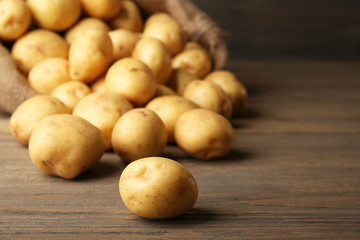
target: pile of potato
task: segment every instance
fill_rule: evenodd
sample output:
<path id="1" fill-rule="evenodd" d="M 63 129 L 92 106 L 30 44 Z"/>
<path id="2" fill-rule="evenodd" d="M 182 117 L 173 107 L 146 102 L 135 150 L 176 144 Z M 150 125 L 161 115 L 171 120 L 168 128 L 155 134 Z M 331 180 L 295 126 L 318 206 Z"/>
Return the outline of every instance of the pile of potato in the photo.
<path id="1" fill-rule="evenodd" d="M 159 157 L 167 144 L 175 144 L 188 154 L 199 159 L 221 158 L 230 151 L 234 138 L 234 130 L 228 119 L 243 109 L 247 101 L 247 91 L 232 72 L 222 70 L 212 71 L 212 62 L 206 49 L 197 43 L 189 40 L 176 20 L 166 13 L 161 12 L 155 13 L 145 19 L 135 2 L 124 0 L 64 0 L 58 1 L 36 0 L 0 0 L 0 37 L 2 41 L 12 42 L 11 54 L 18 68 L 38 95 L 23 102 L 10 117 L 11 134 L 21 143 L 28 146 L 32 162 L 45 173 L 69 179 L 74 178 L 98 162 L 106 150 L 112 149 L 125 161 L 130 163 L 124 171 L 120 180 L 120 192 L 126 206 L 133 212 L 141 216 L 151 218 L 166 218 L 176 216 L 191 208 L 195 204 L 198 192 L 196 182 L 188 170 L 175 161 Z M 160 207 L 154 201 L 165 186 L 173 191 L 162 194 L 164 200 L 159 211 L 149 211 Z M 148 205 L 144 206 L 139 203 L 146 202 L 141 194 L 137 196 L 135 191 L 146 193 Z M 165 176 L 174 180 L 165 182 Z M 152 187 L 155 192 L 143 190 Z M 179 210 L 173 211 L 180 204 Z"/>

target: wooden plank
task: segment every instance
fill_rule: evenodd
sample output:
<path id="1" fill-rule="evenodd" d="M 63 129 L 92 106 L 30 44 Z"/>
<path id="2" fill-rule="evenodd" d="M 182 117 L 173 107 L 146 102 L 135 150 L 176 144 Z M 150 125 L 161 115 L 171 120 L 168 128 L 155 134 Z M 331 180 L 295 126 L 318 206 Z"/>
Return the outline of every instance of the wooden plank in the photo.
<path id="1" fill-rule="evenodd" d="M 111 239 L 115 238 L 134 239 L 183 239 L 185 235 L 195 239 L 355 239 L 360 236 L 360 127 L 359 62 L 267 62 L 233 61 L 229 66 L 249 88 L 250 98 L 246 111 L 232 121 L 237 131 L 233 148 L 227 157 L 218 160 L 202 161 L 190 158 L 175 146 L 168 146 L 162 155 L 175 159 L 185 165 L 193 174 L 199 185 L 199 198 L 194 208 L 179 218 L 159 221 L 146 220 L 129 213 L 121 201 L 118 191 L 118 180 L 125 165 L 113 152 L 107 152 L 99 164 L 75 180 L 65 180 L 43 174 L 32 165 L 26 148 L 17 143 L 11 136 L 8 129 L 8 117 L 3 115 L 0 120 L 0 239 Z"/>

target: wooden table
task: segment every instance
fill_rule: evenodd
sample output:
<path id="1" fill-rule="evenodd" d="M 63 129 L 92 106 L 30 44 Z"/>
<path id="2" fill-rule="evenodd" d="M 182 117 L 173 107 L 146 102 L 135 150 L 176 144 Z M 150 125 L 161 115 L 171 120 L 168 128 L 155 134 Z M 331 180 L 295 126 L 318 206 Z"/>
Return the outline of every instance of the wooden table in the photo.
<path id="1" fill-rule="evenodd" d="M 0 121 L 0 239 L 185 239 L 286 239 L 360 239 L 360 62 L 318 62 L 297 61 L 279 62 L 239 61 L 233 58 L 230 62 L 230 69 L 235 72 L 248 88 L 250 97 L 247 109 L 232 122 L 236 130 L 236 137 L 231 153 L 221 160 L 202 161 L 191 158 L 174 146 L 167 147 L 163 155 L 178 160 L 192 172 L 199 186 L 199 198 L 194 208 L 179 218 L 168 220 L 146 220 L 129 213 L 121 201 L 118 191 L 118 180 L 125 165 L 113 152 L 107 152 L 99 164 L 73 181 L 45 175 L 32 165 L 27 149 L 12 139 L 8 129 L 8 116 L 2 114 Z"/>

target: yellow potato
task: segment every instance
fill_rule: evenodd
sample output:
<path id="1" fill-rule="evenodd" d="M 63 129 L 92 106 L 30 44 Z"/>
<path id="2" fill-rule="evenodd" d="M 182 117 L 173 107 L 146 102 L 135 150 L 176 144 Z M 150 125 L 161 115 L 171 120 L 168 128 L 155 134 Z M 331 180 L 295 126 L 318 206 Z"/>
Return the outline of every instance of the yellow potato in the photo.
<path id="1" fill-rule="evenodd" d="M 15 44 L 13 45 L 11 54 L 16 63 L 17 66 L 21 72 L 27 75 L 32 67 L 39 62 L 47 58 L 53 57 L 68 58 L 68 45 L 64 39 L 59 35 L 49 30 L 41 29 L 37 29 L 29 32 L 20 38 L 16 40 Z"/>
<path id="2" fill-rule="evenodd" d="M 184 68 L 176 68 L 172 70 L 172 73 L 167 85 L 172 89 L 179 95 L 183 95 L 184 90 L 188 84 L 194 80 L 197 80 L 198 78 L 195 74 L 191 72 Z"/>
<path id="3" fill-rule="evenodd" d="M 201 107 L 206 109 L 211 110 L 219 114 L 220 114 L 229 119 L 232 114 L 232 104 L 230 99 L 220 87 L 214 83 L 207 81 L 199 80 L 195 80 L 188 84 L 183 93 L 183 97 L 197 104 Z"/>
<path id="4" fill-rule="evenodd" d="M 63 31 L 67 29 L 73 25 L 77 21 L 80 16 L 82 10 L 81 7 L 80 0 L 59 0 L 55 1 L 43 0 L 27 0 L 27 3 L 32 13 L 34 19 L 38 26 L 55 31 Z"/>
<path id="5" fill-rule="evenodd" d="M 228 120 L 222 116 L 212 111 L 200 108 L 198 109 L 190 110 L 181 115 L 176 123 L 174 131 L 174 135 L 177 145 L 186 152 L 186 153 L 199 159 L 207 160 L 216 158 L 220 158 L 226 155 L 231 149 L 234 139 L 234 129 Z"/>
<path id="6" fill-rule="evenodd" d="M 172 70 L 171 59 L 171 55 L 169 51 L 165 45 L 161 41 L 154 38 L 141 38 L 137 43 L 132 53 L 132 57 L 140 60 L 144 63 L 150 68 L 153 73 L 154 77 L 156 83 L 162 84 L 166 84 L 170 77 Z"/>
<path id="7" fill-rule="evenodd" d="M 113 52 L 112 43 L 110 38 L 107 32 L 100 30 L 91 29 L 85 32 L 80 36 L 74 39 L 73 43 L 70 45 L 69 54 L 69 61 L 70 75 L 73 80 L 80 81 L 86 83 L 90 83 L 94 81 L 106 71 L 111 61 L 113 56 Z"/>
<path id="8" fill-rule="evenodd" d="M 156 88 L 156 84 L 154 80 L 153 75 L 149 67 L 139 60 L 132 58 L 123 58 L 112 65 L 109 69 L 106 75 L 105 82 L 106 89 L 107 91 L 116 93 L 125 97 L 136 107 L 145 105 L 153 96 L 155 92 Z"/>
<path id="9" fill-rule="evenodd" d="M 154 95 L 153 98 L 154 99 L 158 97 L 170 95 L 177 95 L 172 89 L 167 86 L 166 86 L 162 84 L 156 84 L 156 90 Z"/>
<path id="10" fill-rule="evenodd" d="M 187 111 L 193 109 L 198 108 L 198 105 L 197 105 L 191 101 L 184 98 L 180 96 L 174 95 L 170 95 L 168 96 L 164 96 L 156 98 L 150 101 L 146 106 L 146 108 L 151 110 L 155 112 L 161 119 L 164 123 L 166 127 L 168 135 L 168 142 L 174 142 L 174 129 L 176 122 L 181 115 Z"/>
<path id="11" fill-rule="evenodd" d="M 37 92 L 43 94 L 50 94 L 56 87 L 65 82 L 70 81 L 69 65 L 67 60 L 62 58 L 48 58 L 43 60 L 38 63 L 31 69 L 28 77 L 28 81 L 31 87 Z"/>
<path id="12" fill-rule="evenodd" d="M 167 132 L 164 124 L 157 114 L 150 110 L 145 108 L 137 108 L 132 110 L 131 110 L 122 115 L 113 128 L 112 137 L 112 145 L 115 152 L 120 156 L 123 161 L 131 162 L 144 157 L 157 156 L 161 154 L 167 143 Z"/>
<path id="13" fill-rule="evenodd" d="M 29 144 L 29 151 L 30 157 L 34 165 L 47 174 L 54 175 L 67 179 L 71 179 L 76 177 L 96 164 L 100 159 L 104 153 L 105 149 L 105 140 L 100 130 L 84 119 L 68 114 L 56 114 L 42 119 L 36 126 L 30 139 Z"/>
<path id="14" fill-rule="evenodd" d="M 188 41 L 188 43 L 187 41 L 183 50 L 185 50 L 183 51 L 190 49 L 198 49 L 207 50 L 204 47 L 197 42 L 195 41 Z"/>
<path id="15" fill-rule="evenodd" d="M 185 45 L 186 41 L 185 35 L 182 28 L 178 22 L 174 18 L 168 14 L 163 12 L 158 12 L 150 16 L 145 23 L 144 27 L 143 36 L 146 37 L 152 37 L 157 39 L 161 41 L 166 45 L 170 52 L 172 56 L 182 51 Z"/>
<path id="16" fill-rule="evenodd" d="M 196 203 L 198 195 L 198 189 L 196 181 L 191 173 L 181 164 L 171 159 L 159 157 L 149 157 L 140 159 L 129 164 L 122 173 L 119 182 L 119 190 L 122 200 L 127 208 L 133 213 L 141 217 L 152 219 L 163 219 L 176 217 L 191 209 Z"/>
<path id="17" fill-rule="evenodd" d="M 102 20 L 97 18 L 89 17 L 83 19 L 78 22 L 65 33 L 65 40 L 70 44 L 72 43 L 77 36 L 79 36 L 83 35 L 86 31 L 90 29 L 101 30 L 106 32 L 110 32 L 110 27 Z"/>
<path id="18" fill-rule="evenodd" d="M 80 0 L 83 8 L 86 13 L 91 16 L 94 17 L 107 20 L 115 17 L 121 10 L 122 4 L 121 0 Z"/>
<path id="19" fill-rule="evenodd" d="M 122 7 L 120 11 L 114 18 L 109 21 L 110 26 L 114 29 L 125 29 L 134 32 L 141 32 L 143 29 L 143 20 L 139 7 L 132 1 L 127 0 L 123 0 L 122 3 Z"/>
<path id="20" fill-rule="evenodd" d="M 31 13 L 25 1 L 21 0 L 0 0 L 0 39 L 7 41 L 11 41 L 16 39 L 22 36 L 29 28 L 31 21 Z"/>
<path id="21" fill-rule="evenodd" d="M 11 133 L 15 139 L 17 139 L 21 144 L 27 145 L 29 141 L 31 135 L 34 128 L 39 121 L 47 116 L 55 114 L 66 113 L 72 112 L 60 101 L 54 97 L 47 95 L 38 95 L 28 99 L 19 105 L 12 115 L 11 115 L 9 124 Z"/>
<path id="22" fill-rule="evenodd" d="M 111 136 L 113 128 L 118 119 L 126 112 L 133 108 L 129 101 L 125 98 L 121 96 L 114 93 L 105 92 L 101 93 L 92 93 L 82 98 L 75 107 L 73 111 L 73 115 L 83 118 L 88 121 L 101 130 L 104 135 L 106 144 L 106 149 L 110 149 L 112 147 L 111 142 Z"/>
<path id="23" fill-rule="evenodd" d="M 212 66 L 211 59 L 209 55 L 205 50 L 198 48 L 191 48 L 181 52 L 174 57 L 172 61 L 172 67 L 175 68 L 184 68 L 196 75 L 199 79 L 201 79 L 207 75 L 211 70 Z"/>
<path id="24" fill-rule="evenodd" d="M 80 100 L 82 98 L 87 95 L 91 93 L 91 91 L 89 87 L 85 84 L 81 82 L 75 81 L 70 81 L 59 85 L 59 86 L 54 89 L 51 93 L 52 96 L 58 99 L 62 102 L 72 111 L 77 104 Z"/>
<path id="25" fill-rule="evenodd" d="M 225 70 L 218 70 L 213 72 L 206 76 L 204 80 L 212 82 L 216 84 L 222 88 L 225 93 L 229 98 L 232 102 L 233 114 L 237 114 L 238 113 L 247 105 L 247 101 L 248 97 L 246 88 L 238 79 L 233 73 Z"/>
<path id="26" fill-rule="evenodd" d="M 118 29 L 109 32 L 109 35 L 113 45 L 113 62 L 114 62 L 123 58 L 127 57 L 131 57 L 133 51 L 140 37 L 139 34 L 130 31 L 125 29 Z"/>
<path id="27" fill-rule="evenodd" d="M 106 92 L 105 79 L 105 75 L 103 75 L 100 77 L 91 84 L 90 88 L 92 92 Z"/>

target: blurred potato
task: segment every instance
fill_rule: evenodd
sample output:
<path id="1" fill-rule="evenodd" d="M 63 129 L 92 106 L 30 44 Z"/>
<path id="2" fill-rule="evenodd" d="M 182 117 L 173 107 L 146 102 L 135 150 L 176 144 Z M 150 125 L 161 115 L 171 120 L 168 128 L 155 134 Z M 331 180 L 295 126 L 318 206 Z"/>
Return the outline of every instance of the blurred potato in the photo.
<path id="1" fill-rule="evenodd" d="M 91 91 L 89 87 L 84 83 L 76 81 L 70 81 L 59 85 L 59 86 L 54 89 L 51 93 L 52 96 L 55 97 L 65 104 L 72 112 L 74 108 L 80 100 L 82 98 L 87 95 L 91 93 Z"/>
<path id="2" fill-rule="evenodd" d="M 41 94 L 50 94 L 54 88 L 63 83 L 71 80 L 69 70 L 69 65 L 67 59 L 59 58 L 48 58 L 43 60 L 38 63 L 31 69 L 28 77 L 28 81 L 31 87 L 37 92 Z"/>
<path id="3" fill-rule="evenodd" d="M 27 3 L 32 13 L 32 15 L 36 23 L 39 27 L 44 28 L 55 31 L 63 31 L 67 29 L 73 25 L 77 21 L 80 16 L 82 10 L 80 0 L 59 0 L 55 1 L 43 0 L 27 0 Z"/>
<path id="4" fill-rule="evenodd" d="M 84 11 L 90 16 L 98 18 L 107 20 L 112 18 L 116 16 L 120 11 L 122 6 L 122 4 L 121 0 L 80 0 L 81 3 Z"/>
<path id="5" fill-rule="evenodd" d="M 142 37 L 137 43 L 132 53 L 132 57 L 142 61 L 144 63 L 150 68 L 153 74 L 156 83 L 161 84 L 166 84 L 170 77 L 172 71 L 171 60 L 171 54 L 167 48 L 160 40 L 153 38 Z"/>
<path id="6" fill-rule="evenodd" d="M 127 57 L 131 57 L 131 56 L 136 45 L 140 37 L 139 34 L 133 32 L 125 29 L 118 29 L 108 32 L 109 35 L 113 45 L 113 59 L 112 61 L 114 62 L 123 58 Z"/>
<path id="7" fill-rule="evenodd" d="M 120 11 L 114 18 L 109 21 L 110 26 L 114 29 L 125 29 L 134 32 L 141 32 L 143 29 L 143 20 L 139 7 L 133 1 L 127 0 L 123 0 L 122 3 L 122 7 Z"/>
<path id="8" fill-rule="evenodd" d="M 0 39 L 7 41 L 12 41 L 22 36 L 29 28 L 31 21 L 31 13 L 25 1 L 21 0 L 0 0 Z"/>
<path id="9" fill-rule="evenodd" d="M 83 19 L 78 22 L 65 33 L 65 39 L 69 45 L 70 44 L 71 44 L 77 36 L 80 36 L 84 34 L 87 30 L 92 29 L 98 30 L 102 30 L 106 32 L 110 31 L 110 27 L 102 20 L 97 18 L 92 17 L 88 17 Z"/>
<path id="10" fill-rule="evenodd" d="M 158 12 L 151 15 L 146 21 L 144 26 L 143 37 L 152 37 L 157 39 L 161 41 L 166 45 L 170 52 L 172 56 L 173 56 L 182 51 L 186 42 L 186 38 L 181 26 L 173 17 L 166 13 L 162 12 Z"/>
<path id="11" fill-rule="evenodd" d="M 105 74 L 101 76 L 93 82 L 90 86 L 91 91 L 94 92 L 106 92 L 105 81 L 105 77 L 106 75 Z"/>
<path id="12" fill-rule="evenodd" d="M 100 30 L 91 29 L 78 36 L 73 42 L 70 46 L 69 53 L 69 59 L 70 75 L 73 80 L 80 81 L 86 83 L 90 83 L 100 76 L 106 71 L 108 67 L 111 62 L 113 55 L 113 49 L 111 40 L 107 32 Z"/>
<path id="13" fill-rule="evenodd" d="M 182 95 L 186 87 L 191 81 L 196 80 L 199 78 L 193 73 L 184 68 L 176 68 L 172 70 L 172 73 L 170 78 L 167 84 L 170 88 L 174 90 L 178 95 Z"/>
<path id="14" fill-rule="evenodd" d="M 68 45 L 64 39 L 59 35 L 52 31 L 44 29 L 37 29 L 29 32 L 15 41 L 11 51 L 11 54 L 18 68 L 23 74 L 27 75 L 33 66 L 39 62 L 47 58 L 53 57 L 68 58 L 68 53 L 69 49 Z"/>

